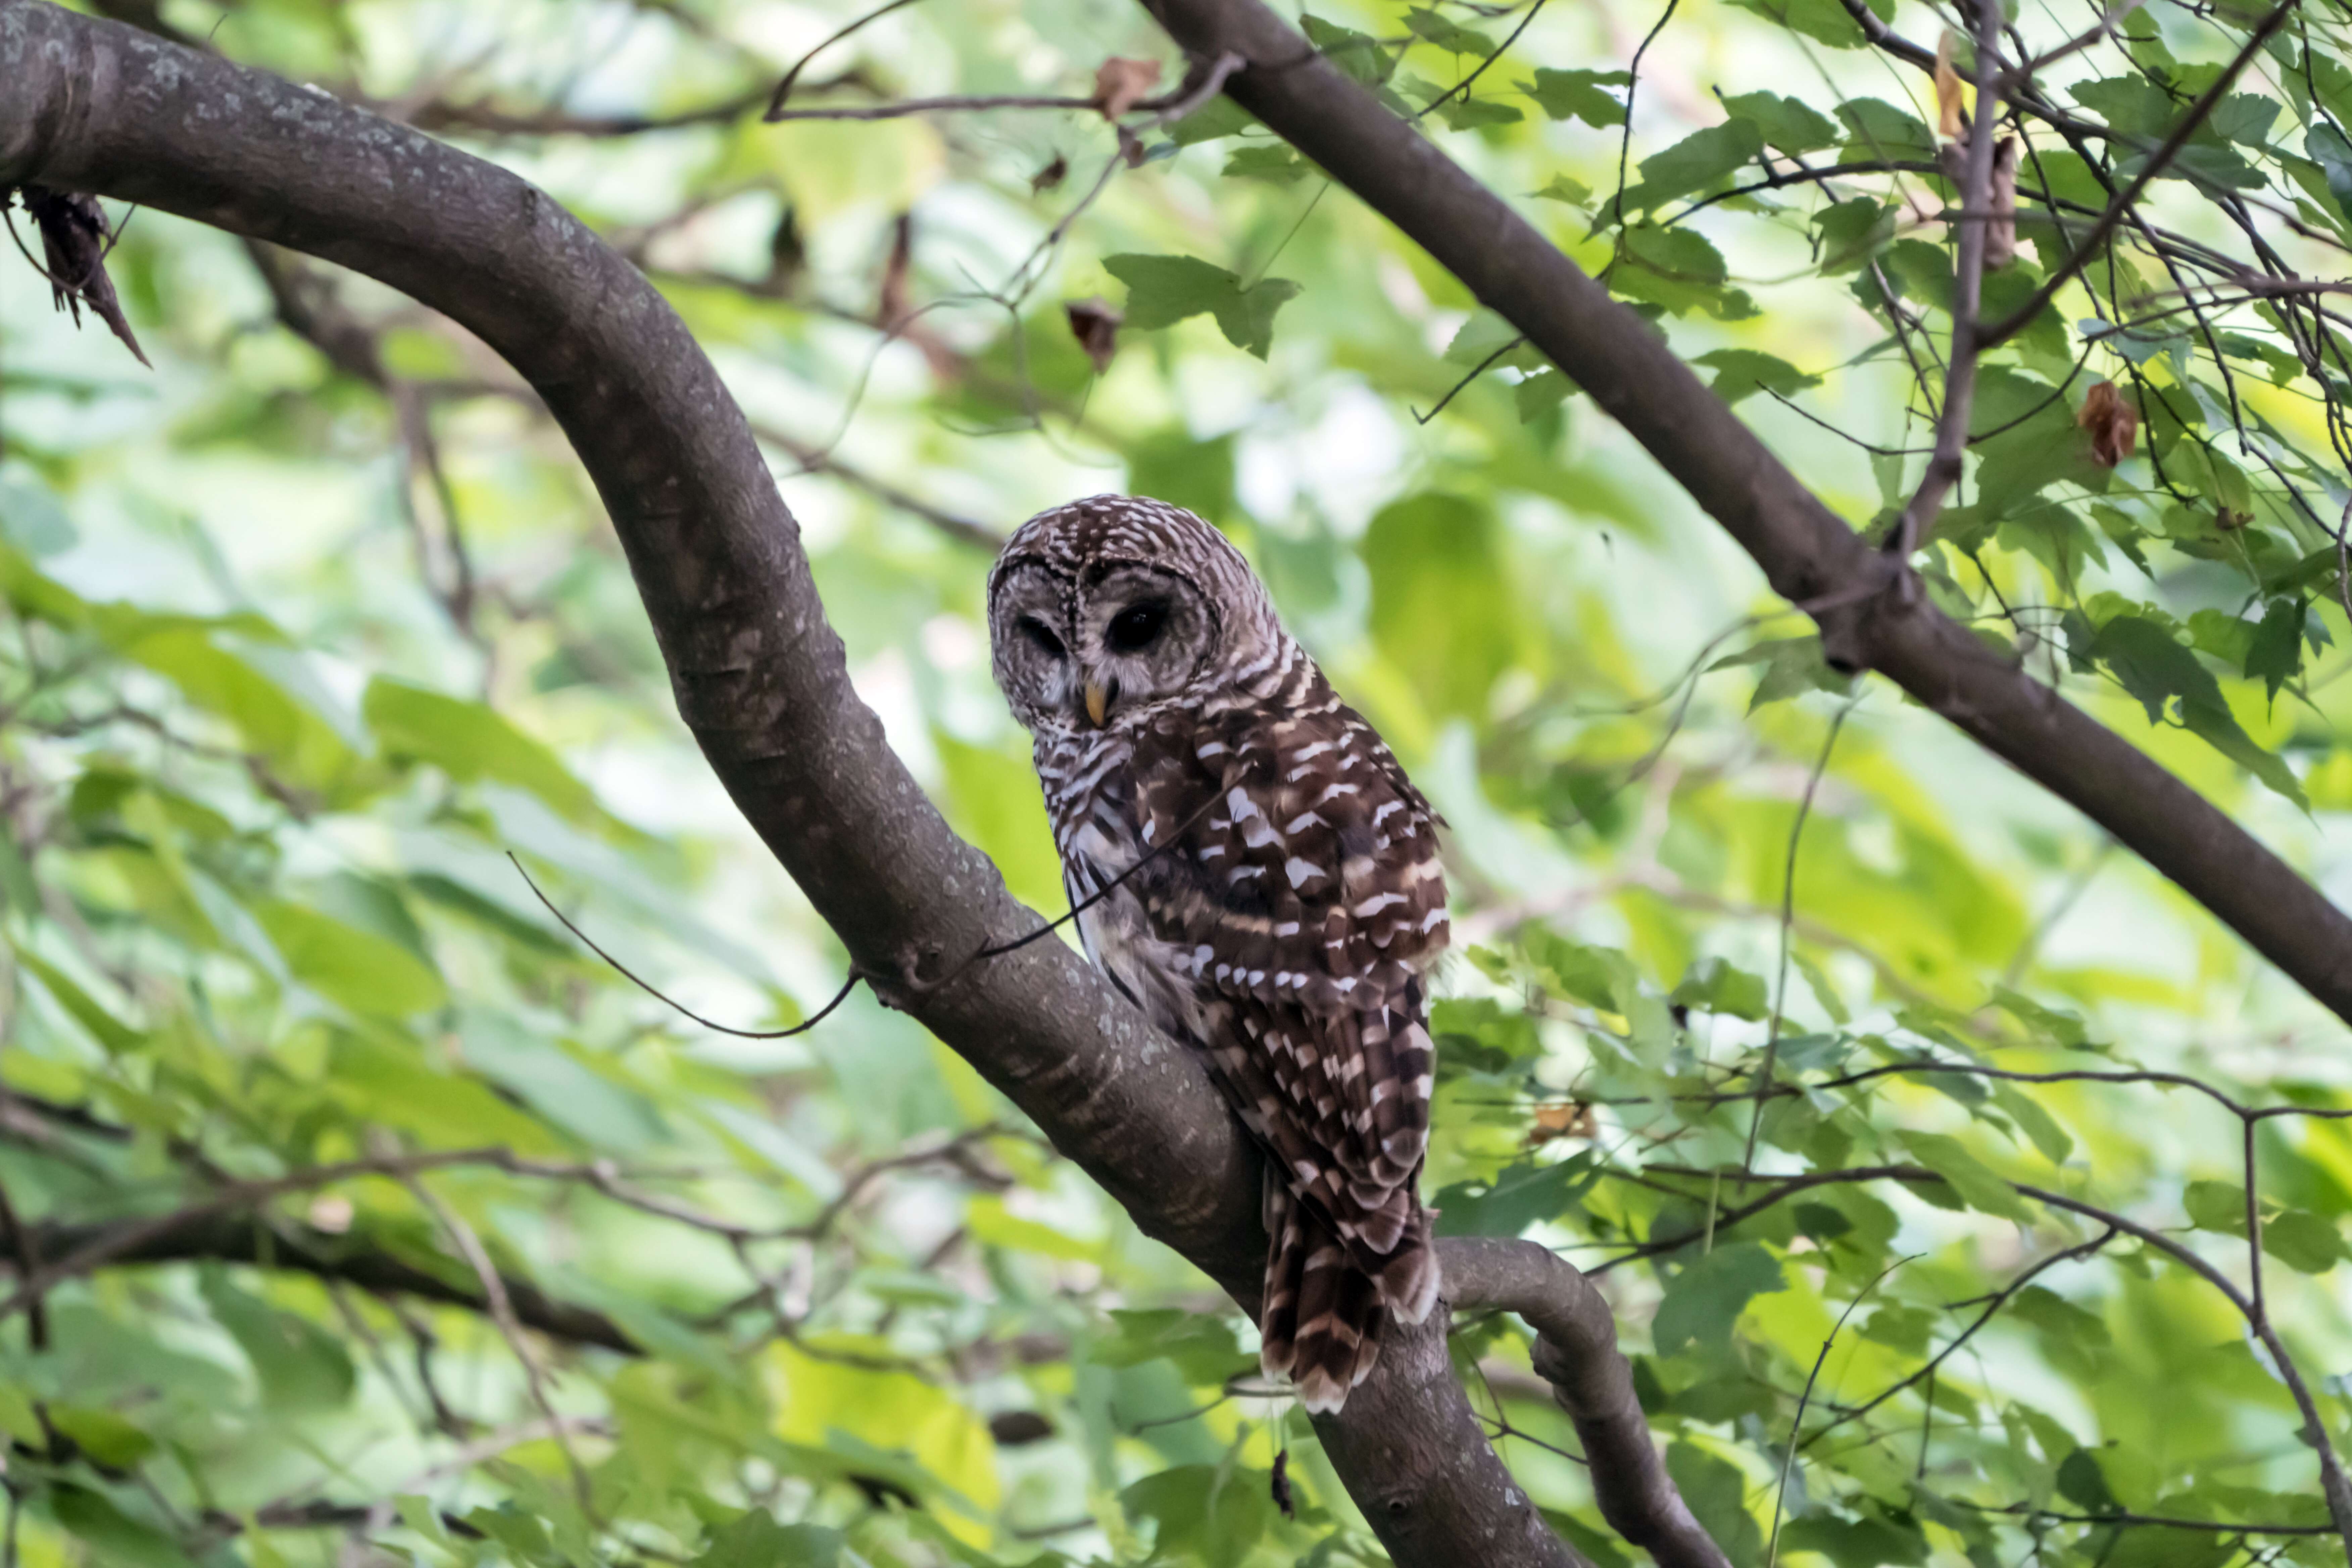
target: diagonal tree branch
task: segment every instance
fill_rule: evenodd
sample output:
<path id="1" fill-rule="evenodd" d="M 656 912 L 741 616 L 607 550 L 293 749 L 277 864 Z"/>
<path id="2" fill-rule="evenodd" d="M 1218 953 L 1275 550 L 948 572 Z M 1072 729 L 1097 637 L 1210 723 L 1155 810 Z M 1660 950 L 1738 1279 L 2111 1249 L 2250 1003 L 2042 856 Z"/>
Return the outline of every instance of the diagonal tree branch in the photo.
<path id="1" fill-rule="evenodd" d="M 2106 828 L 2339 1016 L 2352 1021 L 2352 919 L 2230 817 L 2147 754 L 2041 684 L 1917 594 L 1895 591 L 1905 568 L 1875 552 L 1804 486 L 1645 323 L 1489 190 L 1328 61 L 1259 0 L 1141 0 L 1192 58 L 1237 54 L 1252 63 L 1227 81 L 1228 95 L 1420 245 L 1593 397 L 1759 563 L 1774 591 L 1816 616 L 1829 660 L 1846 669 L 1876 669 L 1986 747 Z"/>
<path id="2" fill-rule="evenodd" d="M 542 193 L 513 174 L 320 94 L 39 0 L 0 0 L 0 188 L 29 181 L 121 198 L 341 264 L 404 291 L 476 332 L 530 383 L 580 453 L 612 516 L 670 672 L 681 715 L 730 795 L 887 1004 L 908 1013 L 967 1058 L 1138 1221 L 1254 1308 L 1265 1246 L 1256 1205 L 1261 1161 L 1201 1068 L 1061 943 L 1034 943 L 975 964 L 965 956 L 1035 927 L 986 858 L 950 833 L 853 691 L 840 640 L 826 623 L 797 532 L 743 416 L 677 315 L 636 269 Z M 1395 1561 L 1408 1568 L 1577 1564 L 1496 1456 L 1451 1369 L 1442 1312 L 1390 1345 L 1373 1379 L 1318 1426 L 1337 1470 Z M 1654 1469 L 1621 1475 L 1595 1464 L 1595 1491 L 1629 1490 L 1628 1519 L 1660 1506 Z M 1720 1568 L 1704 1537 L 1664 1561 L 1678 1568 Z M 1593 1336 L 1578 1353 L 1614 1359 L 1613 1336 Z"/>

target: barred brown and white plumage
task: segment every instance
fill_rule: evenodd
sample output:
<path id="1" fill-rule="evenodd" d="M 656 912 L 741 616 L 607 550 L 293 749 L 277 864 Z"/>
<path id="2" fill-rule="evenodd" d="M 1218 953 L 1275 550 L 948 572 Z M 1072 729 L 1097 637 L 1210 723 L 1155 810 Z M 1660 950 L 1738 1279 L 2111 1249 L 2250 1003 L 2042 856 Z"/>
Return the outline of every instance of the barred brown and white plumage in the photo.
<path id="1" fill-rule="evenodd" d="M 1434 815 L 1370 725 L 1339 699 L 1316 664 L 1284 629 L 1263 586 L 1223 535 L 1190 511 L 1143 498 L 1097 496 L 1039 514 L 1009 540 L 989 579 L 995 677 L 1034 742 L 1034 757 L 1074 906 L 1140 868 L 1077 921 L 1090 958 L 1161 1027 L 1196 1049 L 1270 1162 L 1265 1216 L 1271 1239 L 1262 1325 L 1265 1370 L 1291 1376 L 1309 1410 L 1336 1410 L 1374 1366 L 1387 1320 L 1420 1322 L 1433 1306 L 1440 1279 L 1417 1184 L 1426 1146 L 1432 1067 L 1424 985 L 1449 934 Z"/>

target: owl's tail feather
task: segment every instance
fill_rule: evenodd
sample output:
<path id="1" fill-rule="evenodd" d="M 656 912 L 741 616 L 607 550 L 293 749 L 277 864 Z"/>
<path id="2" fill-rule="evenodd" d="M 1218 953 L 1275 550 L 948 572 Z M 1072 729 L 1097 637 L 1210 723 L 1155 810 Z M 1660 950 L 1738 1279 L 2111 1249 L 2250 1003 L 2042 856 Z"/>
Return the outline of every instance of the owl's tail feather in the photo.
<path id="1" fill-rule="evenodd" d="M 1391 1318 L 1418 1324 L 1433 1307 L 1440 1280 L 1427 1213 L 1415 1203 L 1412 1219 L 1394 1253 L 1386 1258 L 1357 1256 L 1361 1247 L 1345 1247 L 1275 1179 L 1267 1183 L 1266 1220 L 1271 1238 L 1262 1318 L 1261 1367 L 1269 1377 L 1290 1376 L 1301 1403 L 1312 1413 L 1336 1412 L 1378 1363 L 1382 1334 Z"/>

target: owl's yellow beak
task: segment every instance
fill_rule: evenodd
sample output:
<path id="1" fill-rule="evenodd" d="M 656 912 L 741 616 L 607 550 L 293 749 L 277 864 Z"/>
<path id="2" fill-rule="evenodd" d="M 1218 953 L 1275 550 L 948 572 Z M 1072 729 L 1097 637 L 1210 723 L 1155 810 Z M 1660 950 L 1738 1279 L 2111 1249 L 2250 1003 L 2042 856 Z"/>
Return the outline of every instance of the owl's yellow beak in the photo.
<path id="1" fill-rule="evenodd" d="M 1084 684 L 1084 700 L 1087 711 L 1092 722 L 1098 728 L 1103 725 L 1107 712 L 1108 694 L 1104 685 L 1089 680 Z"/>

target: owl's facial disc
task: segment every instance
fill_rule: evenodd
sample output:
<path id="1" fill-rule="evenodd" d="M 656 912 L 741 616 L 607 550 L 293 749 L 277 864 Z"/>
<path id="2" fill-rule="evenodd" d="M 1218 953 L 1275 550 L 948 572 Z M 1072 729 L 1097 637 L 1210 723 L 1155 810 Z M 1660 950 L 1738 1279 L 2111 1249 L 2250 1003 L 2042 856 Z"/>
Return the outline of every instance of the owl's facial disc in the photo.
<path id="1" fill-rule="evenodd" d="M 1087 721 L 1099 727 L 1117 716 L 1179 694 L 1191 684 L 1215 646 L 1220 629 L 1216 615 L 1192 583 L 1150 565 L 1113 562 L 1090 573 L 1081 591 L 1076 645 L 1082 678 L 1078 694 Z"/>
<path id="2" fill-rule="evenodd" d="M 1069 579 L 1039 564 L 1024 563 L 1014 565 L 996 583 L 990 605 L 990 626 L 995 677 L 1024 725 L 1034 731 L 1043 724 L 1065 723 L 1080 700 L 1082 672 L 1070 648 L 1074 635 L 1067 622 Z"/>

